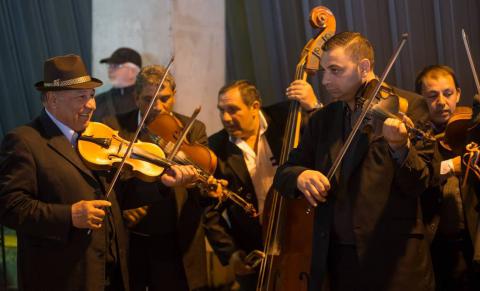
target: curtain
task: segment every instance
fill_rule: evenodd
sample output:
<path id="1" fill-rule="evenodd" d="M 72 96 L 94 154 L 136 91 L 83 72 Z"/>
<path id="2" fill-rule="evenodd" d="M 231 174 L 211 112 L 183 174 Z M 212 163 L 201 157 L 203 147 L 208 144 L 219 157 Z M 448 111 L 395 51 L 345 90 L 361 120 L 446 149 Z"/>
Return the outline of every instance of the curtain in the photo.
<path id="1" fill-rule="evenodd" d="M 90 70 L 91 55 L 92 7 L 91 0 L 0 0 L 0 33 L 2 37 L 0 44 L 0 64 L 1 68 L 0 75 L 0 139 L 11 129 L 32 119 L 41 111 L 40 93 L 35 89 L 34 84 L 43 79 L 43 62 L 50 57 L 73 53 L 81 56 Z"/>
<path id="2" fill-rule="evenodd" d="M 321 4 L 332 10 L 337 22 L 337 32 L 349 30 L 361 32 L 374 44 L 376 54 L 375 73 L 381 74 L 399 40 L 402 33 L 407 32 L 409 35 L 407 43 L 387 79 L 391 84 L 413 91 L 416 74 L 424 67 L 433 64 L 444 64 L 452 67 L 456 73 L 462 89 L 462 97 L 461 104 L 471 104 L 473 95 L 476 90 L 461 37 L 461 29 L 464 28 L 469 37 L 472 53 L 478 65 L 480 61 L 480 29 L 478 25 L 480 16 L 480 2 L 476 0 L 337 0 L 297 0 L 293 1 L 275 0 L 262 1 L 252 0 L 226 0 L 228 81 L 246 78 L 256 83 L 263 95 L 264 103 L 268 104 L 285 100 L 284 91 L 293 78 L 299 53 L 308 40 L 314 36 L 315 31 L 311 29 L 308 20 L 310 9 Z M 329 98 L 320 85 L 320 76 L 309 79 L 322 102 L 328 102 Z"/>

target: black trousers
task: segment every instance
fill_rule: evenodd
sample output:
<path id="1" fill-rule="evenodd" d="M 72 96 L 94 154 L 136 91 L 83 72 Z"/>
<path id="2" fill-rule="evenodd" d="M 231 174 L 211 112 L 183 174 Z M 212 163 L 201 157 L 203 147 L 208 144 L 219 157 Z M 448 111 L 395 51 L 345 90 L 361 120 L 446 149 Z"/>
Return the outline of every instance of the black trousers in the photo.
<path id="1" fill-rule="evenodd" d="M 170 290 L 175 291 L 188 291 L 188 284 L 186 278 L 182 261 L 182 256 L 177 247 L 175 236 L 153 236 L 147 237 L 130 233 L 129 261 L 130 287 L 131 291 L 145 291 L 147 286 L 149 291 L 155 291 L 159 290 L 166 291 Z"/>
<path id="2" fill-rule="evenodd" d="M 436 286 L 436 291 L 476 291 L 480 290 L 480 274 L 479 270 L 474 268 L 472 260 L 473 256 L 473 248 L 469 235 L 465 232 L 454 238 L 438 238 L 433 241 L 431 248 L 432 259 L 435 276 Z"/>
<path id="3" fill-rule="evenodd" d="M 241 276 L 236 276 L 236 281 L 239 283 L 240 287 L 240 291 L 255 291 L 257 286 L 258 276 L 258 272 L 252 274 Z"/>
<path id="4" fill-rule="evenodd" d="M 328 283 L 330 291 L 362 291 L 358 289 L 360 284 L 359 275 L 359 261 L 355 245 L 343 245 L 331 242 L 328 257 Z"/>

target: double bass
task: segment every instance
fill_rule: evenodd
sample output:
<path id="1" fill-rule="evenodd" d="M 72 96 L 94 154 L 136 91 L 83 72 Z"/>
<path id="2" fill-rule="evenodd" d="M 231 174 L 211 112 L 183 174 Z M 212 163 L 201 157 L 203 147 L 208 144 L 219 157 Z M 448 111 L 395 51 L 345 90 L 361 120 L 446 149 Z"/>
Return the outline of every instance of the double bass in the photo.
<path id="1" fill-rule="evenodd" d="M 276 191 L 272 191 L 266 198 L 264 216 L 264 257 L 261 264 L 256 291 L 283 290 L 308 290 L 311 256 L 311 248 L 313 232 L 313 216 L 305 211 L 308 203 L 305 199 L 297 200 L 288 200 L 284 198 Z M 335 34 L 336 22 L 333 14 L 327 7 L 319 6 L 313 9 L 310 14 L 310 22 L 313 27 L 319 29 L 319 33 L 307 43 L 303 50 L 296 68 L 295 80 L 306 80 L 308 75 L 313 75 L 319 70 L 322 50 L 322 46 L 329 38 Z M 298 144 L 301 116 L 299 101 L 293 101 L 290 106 L 280 157 L 280 164 L 285 163 L 291 150 Z"/>

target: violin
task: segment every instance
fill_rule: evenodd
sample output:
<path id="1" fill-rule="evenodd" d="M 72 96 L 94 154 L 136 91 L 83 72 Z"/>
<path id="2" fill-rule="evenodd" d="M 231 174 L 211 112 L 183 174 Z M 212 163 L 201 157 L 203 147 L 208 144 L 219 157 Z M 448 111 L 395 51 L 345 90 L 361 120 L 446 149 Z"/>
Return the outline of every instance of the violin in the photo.
<path id="1" fill-rule="evenodd" d="M 117 131 L 101 123 L 95 122 L 90 122 L 87 128 L 78 139 L 77 147 L 80 155 L 88 166 L 94 170 L 107 170 L 120 164 L 126 155 L 125 162 L 128 167 L 130 173 L 134 176 L 146 182 L 154 182 L 161 176 L 165 168 L 168 168 L 174 165 L 180 165 L 176 162 L 165 158 L 165 154 L 159 146 L 153 143 L 137 141 L 131 146 L 130 153 L 127 153 L 129 142 L 120 137 Z M 256 216 L 257 214 L 253 205 L 247 202 L 237 194 L 222 186 L 222 196 L 218 199 L 222 202 L 229 199 L 244 209 L 249 215 Z M 199 168 L 194 166 L 199 175 L 199 180 L 196 185 L 202 190 L 209 190 L 210 185 L 209 180 L 210 174 Z"/>
<path id="2" fill-rule="evenodd" d="M 168 113 L 160 113 L 147 126 L 149 137 L 168 154 L 173 150 L 173 146 L 179 139 L 184 128 L 181 122 L 174 116 Z M 197 166 L 210 175 L 213 174 L 216 168 L 217 158 L 215 154 L 207 147 L 197 143 L 191 143 L 184 139 L 181 144 L 178 153 L 173 158 L 174 160 L 183 165 L 190 164 Z"/>
<path id="3" fill-rule="evenodd" d="M 392 118 L 402 120 L 408 109 L 408 100 L 403 97 L 396 94 L 391 86 L 385 83 L 382 83 L 378 92 L 374 99 L 371 107 L 368 112 L 364 123 L 364 127 L 367 131 L 369 130 L 374 131 L 377 135 L 380 132 L 384 121 L 388 118 Z M 405 125 L 407 129 L 410 139 L 415 140 L 424 139 L 422 140 L 434 141 L 436 138 L 429 133 L 417 128 L 412 124 L 406 122 Z M 371 96 L 375 87 L 377 86 L 379 82 L 376 78 L 367 83 L 361 91 L 361 95 L 357 100 L 357 105 L 363 107 L 367 96 Z"/>
<path id="4" fill-rule="evenodd" d="M 153 182 L 157 180 L 163 172 L 166 167 L 170 167 L 172 163 L 166 160 L 164 152 L 155 144 L 138 141 L 133 144 L 130 155 L 127 155 L 127 150 L 128 142 L 119 136 L 117 131 L 101 123 L 95 122 L 90 122 L 84 132 L 79 136 L 77 146 L 78 151 L 88 167 L 94 170 L 107 170 L 118 165 L 124 156 L 128 156 L 125 163 L 129 166 L 130 174 L 146 182 Z"/>
<path id="5" fill-rule="evenodd" d="M 439 141 L 440 145 L 445 149 L 451 152 L 461 155 L 468 141 L 468 134 L 472 127 L 471 121 L 472 117 L 472 108 L 464 106 L 458 106 L 452 116 L 448 121 L 445 127 L 445 131 L 440 134 L 436 136 Z"/>
<path id="6" fill-rule="evenodd" d="M 447 150 L 451 151 L 461 156 L 465 149 L 469 152 L 469 145 L 467 145 L 470 141 L 474 140 L 478 141 L 480 138 L 480 119 L 473 120 L 473 108 L 461 106 L 462 107 L 457 107 L 454 113 L 447 123 L 444 133 L 439 136 L 441 146 Z M 477 94 L 480 94 L 480 84 L 468 41 L 465 31 L 462 28 L 462 37 L 467 56 L 475 83 L 477 90 Z M 475 106 L 475 102 L 479 95 L 473 97 L 473 107 Z"/>

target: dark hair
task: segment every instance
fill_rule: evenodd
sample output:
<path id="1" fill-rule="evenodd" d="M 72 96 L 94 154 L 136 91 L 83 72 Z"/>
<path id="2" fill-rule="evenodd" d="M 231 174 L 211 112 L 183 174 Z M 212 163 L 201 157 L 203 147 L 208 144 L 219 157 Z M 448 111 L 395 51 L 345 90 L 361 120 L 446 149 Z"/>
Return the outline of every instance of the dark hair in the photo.
<path id="1" fill-rule="evenodd" d="M 243 102 L 248 106 L 250 106 L 255 102 L 253 101 L 257 101 L 261 104 L 262 102 L 260 94 L 254 84 L 246 80 L 236 80 L 222 87 L 219 91 L 218 96 L 222 95 L 228 91 L 233 89 L 238 88 L 242 97 Z"/>
<path id="2" fill-rule="evenodd" d="M 372 45 L 368 39 L 361 34 L 357 32 L 351 32 L 347 31 L 336 34 L 332 37 L 322 46 L 322 50 L 326 52 L 330 51 L 336 48 L 344 48 L 347 53 L 358 63 L 361 59 L 367 59 L 371 62 L 371 67 L 373 70 L 374 62 L 374 50 Z"/>
<path id="3" fill-rule="evenodd" d="M 143 67 L 137 76 L 135 87 L 138 95 L 142 90 L 145 85 L 154 85 L 158 86 L 166 72 L 166 68 L 160 65 L 152 65 Z M 176 86 L 175 80 L 169 72 L 165 78 L 165 82 L 168 82 L 171 86 L 172 90 L 175 90 Z"/>
<path id="4" fill-rule="evenodd" d="M 444 65 L 431 65 L 426 67 L 417 75 L 417 76 L 415 80 L 415 89 L 416 93 L 421 94 L 422 94 L 422 90 L 423 84 L 424 79 L 428 77 L 435 79 L 439 78 L 437 77 L 448 75 L 446 76 L 451 76 L 454 82 L 455 88 L 458 89 L 460 88 L 458 81 L 454 72 L 452 68 L 448 66 Z"/>

